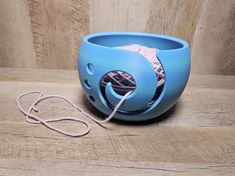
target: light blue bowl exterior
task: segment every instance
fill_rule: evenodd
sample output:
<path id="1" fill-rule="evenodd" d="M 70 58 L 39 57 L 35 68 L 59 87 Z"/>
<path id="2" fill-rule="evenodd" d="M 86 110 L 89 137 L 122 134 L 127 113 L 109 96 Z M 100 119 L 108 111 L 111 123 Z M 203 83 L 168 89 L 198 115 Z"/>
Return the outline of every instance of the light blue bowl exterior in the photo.
<path id="1" fill-rule="evenodd" d="M 122 97 L 113 90 L 111 83 L 108 83 L 105 89 L 106 96 L 109 102 L 108 103 L 101 93 L 100 82 L 103 76 L 110 71 L 121 70 L 131 75 L 135 80 L 136 84 L 136 88 L 132 94 L 128 97 L 121 107 L 121 111 L 116 114 L 114 118 L 127 121 L 141 121 L 154 118 L 162 114 L 171 108 L 176 102 L 182 93 L 187 83 L 190 72 L 190 51 L 188 43 L 186 41 L 176 38 L 157 34 L 125 32 L 107 32 L 103 33 L 96 33 L 87 35 L 82 39 L 78 59 L 78 69 L 80 81 L 85 94 L 89 100 L 95 107 L 106 115 L 110 115 L 113 109 L 107 104 L 111 103 L 114 107 Z M 165 80 L 164 87 L 160 96 L 152 106 L 146 109 L 143 109 L 146 105 L 153 97 L 157 87 L 157 79 L 151 64 L 141 55 L 135 52 L 113 48 L 116 46 L 130 45 L 128 44 L 137 44 L 159 49 L 157 55 L 163 67 L 165 75 Z M 94 73 L 89 72 L 87 65 L 91 63 L 94 67 Z M 85 80 L 88 80 L 90 87 L 85 86 Z M 95 101 L 90 100 L 90 96 L 94 97 Z M 127 113 L 126 111 L 131 111 L 131 113 Z"/>

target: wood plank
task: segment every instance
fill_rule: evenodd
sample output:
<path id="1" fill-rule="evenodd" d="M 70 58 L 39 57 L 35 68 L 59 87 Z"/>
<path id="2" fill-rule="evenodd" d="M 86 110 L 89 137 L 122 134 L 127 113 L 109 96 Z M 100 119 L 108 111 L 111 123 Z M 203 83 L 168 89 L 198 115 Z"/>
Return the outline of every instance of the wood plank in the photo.
<path id="1" fill-rule="evenodd" d="M 25 0 L 10 0 L 6 1 L 2 0 L 0 2 L 0 14 L 1 18 L 0 23 L 0 62 L 0 66 L 7 67 L 5 66 L 16 67 L 36 67 L 36 58 L 34 50 L 34 46 L 32 45 L 33 39 L 31 32 L 31 27 L 30 18 L 28 12 L 27 4 Z"/>
<path id="2" fill-rule="evenodd" d="M 132 31 L 141 32 L 145 31 L 146 26 L 149 12 L 149 6 L 151 5 L 151 1 L 149 0 L 144 1 L 134 0 L 127 0 L 129 1 L 121 0 L 90 0 L 90 28 L 91 32 L 117 31 Z"/>
<path id="3" fill-rule="evenodd" d="M 235 96 L 234 92 L 235 86 L 235 77 L 233 76 L 192 75 L 185 91 L 174 108 L 160 118 L 156 118 L 152 123 L 157 123 L 160 125 L 178 125 L 201 126 L 233 126 L 235 123 Z M 0 121 L 23 121 L 18 117 L 22 117 L 15 104 L 16 98 L 22 92 L 33 90 L 41 90 L 46 93 L 64 95 L 83 108 L 97 117 L 103 116 L 90 104 L 83 94 L 76 71 L 45 70 L 19 69 L 12 69 L 2 68 L 0 71 L 0 83 L 1 89 L 0 94 L 1 104 L 4 110 L 5 111 L 0 111 Z M 51 100 L 41 104 L 39 104 L 40 111 L 40 115 L 45 116 L 54 116 L 71 115 L 78 116 L 78 112 L 64 102 L 55 100 Z M 27 108 L 33 100 L 33 97 L 29 98 L 26 98 L 24 104 Z M 53 108 L 53 112 L 49 110 Z M 17 111 L 12 111 L 13 108 Z"/>
<path id="4" fill-rule="evenodd" d="M 71 83 L 75 84 L 79 83 L 78 74 L 77 70 L 70 70 L 42 69 L 20 68 L 14 68 L 0 67 L 0 81 L 11 81 L 32 82 L 43 82 L 60 83 L 64 83 L 68 84 Z M 218 88 L 234 89 L 235 87 L 235 78 L 234 76 L 224 75 L 209 75 L 191 74 L 189 79 L 188 86 L 191 87 L 209 88 L 213 88 L 220 89 Z"/>
<path id="5" fill-rule="evenodd" d="M 154 121 L 150 121 L 150 123 L 157 123 L 160 125 L 178 125 L 201 126 L 231 126 L 235 124 L 235 109 L 234 111 L 235 103 L 235 98 L 234 89 L 218 89 L 196 88 L 192 88 L 188 87 L 185 91 L 180 99 L 174 108 L 164 115 L 155 119 Z M 87 111 L 93 113 L 91 114 L 97 117 L 103 117 L 88 101 L 85 97 L 79 85 L 55 83 L 36 83 L 32 84 L 31 82 L 8 82 L 2 81 L 0 83 L 1 89 L 0 95 L 2 110 L 0 113 L 0 121 L 23 121 L 18 117 L 22 117 L 16 106 L 16 97 L 23 92 L 33 90 L 41 90 L 47 94 L 57 94 L 65 96 L 72 100 L 75 104 L 79 105 Z M 81 116 L 78 112 L 65 102 L 54 100 L 50 100 L 40 104 L 39 103 L 40 115 L 45 116 L 57 116 L 68 115 Z M 34 97 L 25 98 L 23 105 L 27 108 L 34 99 Z M 11 110 L 15 108 L 15 112 Z"/>
<path id="6" fill-rule="evenodd" d="M 0 122 L 0 159 L 9 159 L 56 160 L 87 161 L 85 159 L 97 161 L 98 164 L 100 160 L 117 162 L 134 161 L 151 162 L 186 163 L 221 164 L 234 164 L 235 156 L 235 129 L 231 127 L 215 127 L 211 128 L 205 127 L 161 126 L 157 126 L 153 124 L 149 125 L 123 125 L 112 123 L 105 124 L 106 129 L 94 124 L 90 133 L 86 137 L 76 138 L 66 137 L 60 134 L 54 132 L 40 125 L 33 125 L 25 123 Z M 79 124 L 63 122 L 59 125 L 65 129 L 73 131 L 78 131 L 83 127 Z"/>
<path id="7" fill-rule="evenodd" d="M 21 68 L 14 68 L 0 67 L 0 81 L 9 81 L 28 82 L 41 82 L 58 83 L 75 84 L 79 83 L 78 72 L 77 70 L 70 70 L 42 69 Z"/>
<path id="8" fill-rule="evenodd" d="M 61 0 L 29 0 L 28 2 L 31 22 L 32 28 L 32 32 L 34 41 L 34 45 L 38 67 L 43 68 L 73 69 L 76 69 L 77 55 L 81 38 L 89 32 L 89 3 L 85 0 L 71 0 L 67 1 Z"/>
<path id="9" fill-rule="evenodd" d="M 85 0 L 66 0 L 68 1 L 60 0 L 10 0 L 8 1 L 0 1 L 0 15 L 3 17 L 0 23 L 0 33 L 1 39 L 0 50 L 1 54 L 0 65 L 10 67 L 46 68 L 69 69 L 76 69 L 77 55 L 81 38 L 89 32 L 89 2 Z"/>
<path id="10" fill-rule="evenodd" d="M 90 14 L 91 24 L 90 28 L 91 32 L 112 31 L 128 31 L 147 32 L 164 34 L 179 37 L 189 42 L 191 46 L 192 58 L 192 72 L 199 74 L 235 74 L 235 60 L 233 59 L 235 56 L 235 44 L 234 40 L 235 32 L 234 28 L 235 20 L 234 16 L 235 0 L 229 0 L 222 1 L 218 0 L 166 0 L 147 0 L 143 1 L 133 0 L 126 1 L 122 0 L 117 1 L 113 0 L 91 0 Z"/>
<path id="11" fill-rule="evenodd" d="M 195 0 L 178 0 L 174 1 L 166 0 L 148 0 L 144 1 L 132 0 L 127 1 L 123 0 L 116 1 L 114 0 L 91 0 L 90 10 L 91 12 L 91 32 L 110 31 L 136 31 L 145 32 L 158 33 L 180 37 L 191 42 L 193 37 L 194 32 L 196 27 L 198 14 L 200 13 L 200 8 L 203 1 Z"/>
<path id="12" fill-rule="evenodd" d="M 159 1 L 152 0 L 150 5 L 149 8 L 149 14 L 146 27 L 145 30 L 146 32 L 157 33 L 174 36 L 181 38 L 187 41 L 191 44 L 191 48 L 193 44 L 192 42 L 194 35 L 195 31 L 202 5 L 203 5 L 204 1 L 200 0 L 177 0 L 173 1 L 169 0 L 157 0 Z"/>
<path id="13" fill-rule="evenodd" d="M 90 105 L 82 92 L 76 71 L 44 70 L 0 68 L 0 175 L 41 175 L 45 173 L 51 175 L 196 175 L 234 175 L 235 169 L 234 163 L 235 159 L 235 96 L 234 92 L 235 86 L 235 76 L 197 75 L 192 75 L 185 91 L 176 106 L 169 112 L 159 119 L 141 123 L 125 123 L 113 120 L 103 128 L 94 123 L 91 124 L 91 132 L 86 136 L 79 138 L 67 137 L 52 131 L 41 125 L 32 125 L 25 122 L 24 117 L 17 108 L 15 100 L 16 96 L 25 91 L 37 89 L 49 93 L 64 95 L 98 118 L 104 116 Z M 57 100 L 51 100 L 38 104 L 39 114 L 43 118 L 68 115 L 85 118 L 65 103 Z M 67 121 L 54 124 L 67 131 L 79 131 L 85 127 L 81 124 Z M 26 97 L 23 102 L 25 109 L 33 101 L 33 97 Z"/>
<path id="14" fill-rule="evenodd" d="M 72 175 L 87 176 L 108 176 L 112 175 L 117 176 L 140 176 L 144 175 L 151 176 L 161 175 L 168 176 L 189 176 L 187 175 L 196 176 L 200 175 L 207 176 L 233 176 L 235 171 L 234 168 L 234 164 L 188 164 L 163 163 L 155 162 L 137 162 L 127 161 L 123 162 L 103 161 L 98 162 L 94 160 L 79 161 L 57 160 L 42 160 L 16 159 L 18 160 L 10 159 L 0 159 L 0 171 L 2 174 L 11 176 L 16 175 L 26 175 L 24 176 L 33 175 L 38 176 L 43 175 L 60 176 L 64 175 L 68 176 Z"/>
<path id="15" fill-rule="evenodd" d="M 207 74 L 229 74 L 233 75 L 235 72 L 235 36 L 235 16 L 234 18 L 235 0 L 226 0 L 222 1 L 218 0 L 208 0 L 204 2 L 200 19 L 197 25 L 193 43 L 192 56 L 192 70 L 194 73 Z"/>
<path id="16" fill-rule="evenodd" d="M 235 74 L 235 46 L 234 38 L 235 34 L 234 29 L 235 19 L 233 13 L 235 6 L 235 0 L 176 0 L 172 2 L 171 0 L 147 0 L 143 1 L 137 0 L 92 0 L 88 1 L 84 0 L 13 0 L 3 1 L 0 1 L 0 14 L 3 18 L 0 22 L 0 34 L 1 38 L 0 47 L 0 66 L 9 67 L 44 68 L 69 69 L 76 69 L 77 54 L 81 38 L 86 34 L 92 32 L 117 31 L 129 31 L 158 33 L 180 37 L 190 42 L 192 55 L 192 72 L 198 74 Z"/>

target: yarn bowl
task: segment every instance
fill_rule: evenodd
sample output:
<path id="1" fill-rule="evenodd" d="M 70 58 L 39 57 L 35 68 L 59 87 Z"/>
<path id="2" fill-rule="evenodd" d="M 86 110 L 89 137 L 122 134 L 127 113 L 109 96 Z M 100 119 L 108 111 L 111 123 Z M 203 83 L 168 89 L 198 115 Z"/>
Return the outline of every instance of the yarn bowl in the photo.
<path id="1" fill-rule="evenodd" d="M 114 118 L 126 121 L 143 121 L 157 117 L 170 109 L 176 102 L 182 93 L 187 83 L 190 72 L 190 52 L 189 45 L 186 41 L 173 37 L 163 35 L 146 33 L 122 32 L 106 32 L 87 35 L 82 39 L 78 58 L 78 69 L 80 81 L 85 94 L 88 99 L 98 110 L 107 115 L 111 114 L 113 109 L 122 98 L 123 94 L 117 91 L 113 82 L 108 80 L 104 83 L 104 79 L 107 74 L 114 72 L 119 72 L 129 76 L 135 83 L 131 93 L 126 99 L 114 117 Z M 164 72 L 164 83 L 160 88 L 158 85 L 158 75 L 154 70 L 152 64 L 142 55 L 136 52 L 120 49 L 120 46 L 132 45 L 133 43 L 151 48 L 157 48 L 156 55 Z"/>

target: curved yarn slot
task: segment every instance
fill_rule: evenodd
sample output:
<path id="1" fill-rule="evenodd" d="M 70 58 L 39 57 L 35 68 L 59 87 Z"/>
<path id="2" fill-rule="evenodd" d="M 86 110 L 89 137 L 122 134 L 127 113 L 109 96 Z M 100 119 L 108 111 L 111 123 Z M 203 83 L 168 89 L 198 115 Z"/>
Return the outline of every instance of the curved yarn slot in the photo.
<path id="1" fill-rule="evenodd" d="M 158 49 L 156 48 L 148 48 L 148 47 L 136 44 L 132 44 L 130 45 L 115 47 L 116 48 L 136 52 L 144 56 L 144 58 L 148 60 L 151 63 L 157 78 L 157 86 L 155 94 L 151 101 L 145 107 L 149 107 L 157 100 L 161 93 L 164 85 L 165 77 L 164 71 L 162 66 L 159 60 L 156 55 Z M 134 91 L 136 85 L 135 81 L 132 76 L 125 72 L 121 71 L 113 71 L 104 75 L 102 79 L 101 78 L 100 86 L 104 97 L 106 97 L 105 92 L 105 88 L 109 82 L 111 82 L 114 90 L 117 94 L 121 95 L 125 95 L 128 91 Z"/>

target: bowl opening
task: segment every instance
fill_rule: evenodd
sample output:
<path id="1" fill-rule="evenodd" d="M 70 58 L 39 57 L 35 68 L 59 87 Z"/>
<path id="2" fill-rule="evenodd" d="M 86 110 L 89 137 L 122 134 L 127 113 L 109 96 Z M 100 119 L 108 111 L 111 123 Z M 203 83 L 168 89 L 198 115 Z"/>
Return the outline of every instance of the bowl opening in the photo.
<path id="1" fill-rule="evenodd" d="M 178 49 L 183 47 L 183 44 L 179 42 L 165 38 L 160 37 L 156 36 L 135 35 L 121 34 L 116 34 L 114 35 L 109 34 L 105 35 L 104 35 L 92 37 L 88 39 L 89 42 L 94 44 L 103 46 L 108 47 L 114 47 L 128 45 L 133 44 L 137 44 L 145 46 L 152 48 L 157 48 L 160 50 L 165 50 Z"/>

